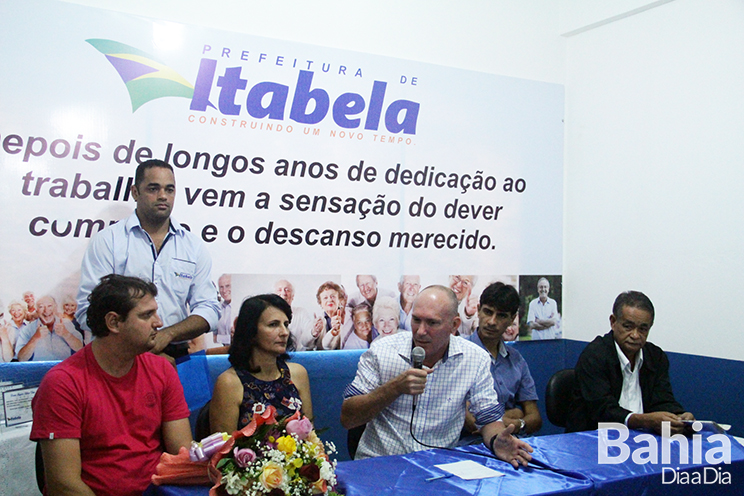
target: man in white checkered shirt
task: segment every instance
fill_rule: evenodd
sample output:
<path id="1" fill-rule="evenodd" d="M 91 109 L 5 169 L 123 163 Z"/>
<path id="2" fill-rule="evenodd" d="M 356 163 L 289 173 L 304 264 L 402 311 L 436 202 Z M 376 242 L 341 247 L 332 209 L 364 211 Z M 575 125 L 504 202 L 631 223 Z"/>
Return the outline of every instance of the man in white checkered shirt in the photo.
<path id="1" fill-rule="evenodd" d="M 515 426 L 505 427 L 501 419 L 505 408 L 498 401 L 490 371 L 490 359 L 487 353 L 476 345 L 452 334 L 460 324 L 455 293 L 445 286 L 429 286 L 418 295 L 413 306 L 412 333 L 402 332 L 376 341 L 361 357 L 355 379 L 345 390 L 340 423 L 347 429 L 367 424 L 356 454 L 356 459 L 378 456 L 403 454 L 432 447 L 451 447 L 456 444 L 464 421 L 468 402 L 487 446 L 501 459 L 510 463 L 516 468 L 531 461 L 532 447 L 511 435 Z M 411 368 L 411 349 L 416 346 L 423 348 L 426 353 L 422 369 Z M 414 440 L 409 431 L 414 395 L 418 397 L 413 422 Z"/>

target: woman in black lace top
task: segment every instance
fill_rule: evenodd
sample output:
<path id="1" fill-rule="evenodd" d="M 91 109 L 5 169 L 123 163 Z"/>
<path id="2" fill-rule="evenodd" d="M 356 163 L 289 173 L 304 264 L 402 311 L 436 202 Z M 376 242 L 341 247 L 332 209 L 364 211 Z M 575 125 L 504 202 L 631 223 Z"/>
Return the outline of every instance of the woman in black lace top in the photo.
<path id="1" fill-rule="evenodd" d="M 297 409 L 312 420 L 312 403 L 308 376 L 305 368 L 299 364 L 288 362 L 289 356 L 286 352 L 295 350 L 288 326 L 292 315 L 291 307 L 281 297 L 271 294 L 265 294 L 246 299 L 241 306 L 235 327 L 235 333 L 229 353 L 229 360 L 232 366 L 217 378 L 210 407 L 210 426 L 212 432 L 232 432 L 245 426 L 252 419 L 254 411 L 259 411 L 271 404 L 277 409 L 277 418 L 292 415 Z"/>

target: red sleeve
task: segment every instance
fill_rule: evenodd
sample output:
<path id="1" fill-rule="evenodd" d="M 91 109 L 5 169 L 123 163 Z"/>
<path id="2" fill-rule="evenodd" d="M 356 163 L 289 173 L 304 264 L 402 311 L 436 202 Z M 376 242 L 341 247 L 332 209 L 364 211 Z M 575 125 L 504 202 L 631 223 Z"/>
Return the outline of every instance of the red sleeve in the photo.
<path id="1" fill-rule="evenodd" d="M 33 417 L 33 424 L 30 436 L 30 440 L 49 439 L 77 439 L 81 438 L 82 414 L 82 401 L 79 387 L 67 371 L 58 366 L 51 369 L 44 377 L 32 401 Z"/>
<path id="2" fill-rule="evenodd" d="M 164 388 L 162 398 L 162 421 L 166 422 L 190 417 L 190 411 L 185 399 L 182 385 L 180 381 L 177 373 L 170 364 L 170 363 L 163 359 L 163 366 Z"/>

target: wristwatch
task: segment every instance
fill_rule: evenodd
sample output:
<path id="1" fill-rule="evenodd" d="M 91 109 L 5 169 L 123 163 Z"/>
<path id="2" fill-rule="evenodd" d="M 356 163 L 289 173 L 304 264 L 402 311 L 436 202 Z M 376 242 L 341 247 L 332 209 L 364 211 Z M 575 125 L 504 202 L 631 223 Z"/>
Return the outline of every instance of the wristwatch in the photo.
<path id="1" fill-rule="evenodd" d="M 519 420 L 519 429 L 518 433 L 523 433 L 525 428 L 525 421 L 521 418 L 517 420 Z"/>

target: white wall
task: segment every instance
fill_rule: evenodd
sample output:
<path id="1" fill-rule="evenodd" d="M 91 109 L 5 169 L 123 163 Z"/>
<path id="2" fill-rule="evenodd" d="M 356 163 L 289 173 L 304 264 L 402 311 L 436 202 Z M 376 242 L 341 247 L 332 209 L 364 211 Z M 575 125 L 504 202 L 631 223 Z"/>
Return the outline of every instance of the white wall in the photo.
<path id="1" fill-rule="evenodd" d="M 296 0 L 270 2 L 223 0 L 208 2 L 189 0 L 79 0 L 75 3 L 204 26 L 486 72 L 566 84 L 565 220 L 563 301 L 566 337 L 588 340 L 607 330 L 612 301 L 619 292 L 632 288 L 646 292 L 657 306 L 657 318 L 651 339 L 668 350 L 744 360 L 744 330 L 738 324 L 738 283 L 744 274 L 742 220 L 739 190 L 744 183 L 744 4 L 739 0 L 602 0 L 470 0 L 466 2 L 419 0 L 404 1 L 381 0 L 308 2 Z"/>
<path id="2" fill-rule="evenodd" d="M 628 288 L 644 291 L 656 305 L 657 319 L 650 338 L 667 350 L 744 360 L 744 327 L 739 319 L 744 271 L 744 207 L 741 200 L 744 183 L 744 3 L 737 0 L 677 0 L 620 21 L 568 38 L 566 73 L 566 139 L 564 245 L 564 324 L 570 337 L 585 340 L 609 329 L 608 318 L 615 295 Z"/>
<path id="3" fill-rule="evenodd" d="M 274 38 L 479 71 L 557 83 L 563 82 L 565 40 L 558 35 L 558 3 L 554 0 L 469 0 L 464 2 L 452 0 L 358 0 L 351 2 L 343 0 L 280 0 L 276 1 L 234 0 L 70 0 L 74 3 L 151 17 Z"/>

